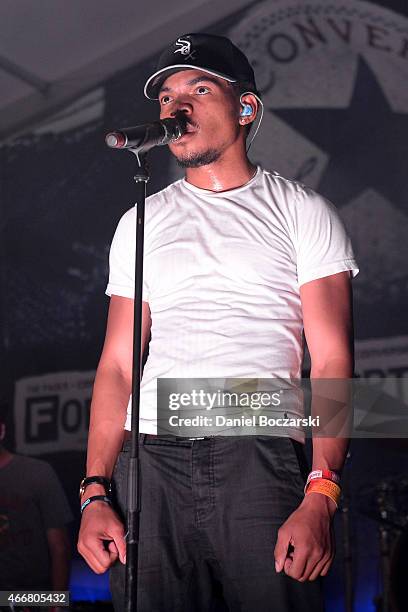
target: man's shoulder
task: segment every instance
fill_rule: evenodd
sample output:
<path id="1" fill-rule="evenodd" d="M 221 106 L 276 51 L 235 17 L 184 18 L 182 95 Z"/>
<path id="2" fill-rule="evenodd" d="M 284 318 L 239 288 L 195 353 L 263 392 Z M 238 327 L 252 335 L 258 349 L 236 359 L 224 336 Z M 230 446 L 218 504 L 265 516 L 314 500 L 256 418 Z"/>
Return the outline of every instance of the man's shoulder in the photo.
<path id="1" fill-rule="evenodd" d="M 13 480 L 18 479 L 19 482 L 24 481 L 25 485 L 34 487 L 40 482 L 48 482 L 54 477 L 55 473 L 51 465 L 47 462 L 41 459 L 19 454 L 13 454 L 13 458 L 5 468 L 1 470 L 1 477 L 5 479 L 9 479 Z"/>
<path id="2" fill-rule="evenodd" d="M 262 167 L 261 166 L 261 170 L 265 181 L 272 186 L 277 187 L 286 191 L 293 193 L 305 193 L 309 192 L 314 193 L 313 190 L 306 186 L 305 184 L 298 180 L 285 177 L 275 170 L 268 170 Z"/>
<path id="3" fill-rule="evenodd" d="M 25 455 L 19 454 L 14 454 L 12 460 L 13 461 L 9 464 L 16 468 L 24 468 L 24 470 L 31 470 L 37 474 L 39 471 L 44 472 L 52 471 L 53 469 L 49 463 L 45 460 Z"/>
<path id="4" fill-rule="evenodd" d="M 316 208 L 334 208 L 334 205 L 322 195 L 309 186 L 297 179 L 290 179 L 283 176 L 276 171 L 270 171 L 262 169 L 264 179 L 274 193 L 281 197 L 288 205 L 298 207 L 307 208 L 311 207 Z"/>
<path id="5" fill-rule="evenodd" d="M 158 211 L 164 211 L 166 204 L 172 202 L 175 196 L 179 193 L 182 180 L 181 179 L 172 183 L 166 187 L 148 196 L 145 202 L 145 224 L 148 225 L 151 220 L 156 216 Z M 134 232 L 134 226 L 136 215 L 136 206 L 133 206 L 125 211 L 119 221 L 119 229 L 127 235 L 129 235 L 129 232 Z"/>
<path id="6" fill-rule="evenodd" d="M 178 179 L 180 180 L 175 181 L 167 186 L 151 195 L 146 198 L 146 204 L 153 205 L 156 203 L 161 203 L 169 199 L 173 198 L 175 194 L 180 192 L 183 183 L 183 179 Z"/>

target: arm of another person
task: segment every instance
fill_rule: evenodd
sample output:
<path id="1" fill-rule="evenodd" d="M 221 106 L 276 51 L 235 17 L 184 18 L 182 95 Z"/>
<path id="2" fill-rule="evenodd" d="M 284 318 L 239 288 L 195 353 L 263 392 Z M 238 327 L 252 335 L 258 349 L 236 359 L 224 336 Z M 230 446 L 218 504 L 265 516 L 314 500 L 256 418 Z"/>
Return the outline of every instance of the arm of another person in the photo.
<path id="1" fill-rule="evenodd" d="M 59 527 L 57 528 L 47 528 L 46 535 L 50 557 L 51 571 L 51 581 L 52 589 L 56 591 L 63 591 L 68 590 L 71 557 L 70 544 L 66 527 Z"/>
<path id="2" fill-rule="evenodd" d="M 311 358 L 311 379 L 348 379 L 352 377 L 354 369 L 352 303 L 352 294 L 350 273 L 346 271 L 304 283 L 300 288 L 305 335 Z M 314 580 L 320 575 L 326 575 L 334 558 L 334 540 L 331 520 L 336 509 L 334 502 L 323 494 L 314 493 L 305 496 L 299 507 L 285 522 L 279 530 L 275 553 L 276 568 L 279 573 L 283 568 L 286 574 L 302 582 L 306 580 Z M 313 469 L 329 468 L 341 472 L 344 463 L 349 443 L 349 438 L 332 438 L 313 437 Z M 292 559 L 287 555 L 289 543 L 295 548 Z"/>
<path id="3" fill-rule="evenodd" d="M 98 475 L 111 478 L 115 463 L 123 442 L 124 428 L 127 406 L 131 390 L 133 337 L 133 299 L 112 295 L 109 310 L 105 342 L 96 375 L 91 405 L 91 413 L 88 442 L 87 459 L 87 476 Z M 97 573 L 102 573 L 119 558 L 124 564 L 126 548 L 123 525 L 116 514 L 108 504 L 98 501 L 89 505 L 83 512 L 78 542 L 78 550 L 93 570 Z M 149 340 L 151 323 L 150 310 L 148 302 L 142 302 L 142 355 Z M 82 501 L 91 496 L 105 493 L 101 485 L 93 484 L 87 487 Z M 104 539 L 110 542 L 107 551 L 104 545 Z"/>

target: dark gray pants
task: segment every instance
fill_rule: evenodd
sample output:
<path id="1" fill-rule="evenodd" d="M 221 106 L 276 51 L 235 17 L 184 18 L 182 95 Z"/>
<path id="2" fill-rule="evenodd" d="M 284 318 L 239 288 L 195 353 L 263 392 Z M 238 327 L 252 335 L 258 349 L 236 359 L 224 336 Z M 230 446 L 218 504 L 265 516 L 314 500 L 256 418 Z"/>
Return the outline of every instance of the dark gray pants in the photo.
<path id="1" fill-rule="evenodd" d="M 319 612 L 323 611 L 322 579 L 301 583 L 281 573 L 277 575 L 274 565 L 274 551 L 278 528 L 302 501 L 304 484 L 308 469 L 301 444 L 284 437 L 215 437 L 192 441 L 157 437 L 141 434 L 139 442 L 141 467 L 141 504 L 138 591 L 138 612 Z M 114 477 L 118 509 L 125 517 L 126 510 L 127 472 L 130 442 L 126 442 L 115 466 Z M 111 569 L 110 583 L 115 612 L 123 612 L 125 567 L 118 561 Z"/>

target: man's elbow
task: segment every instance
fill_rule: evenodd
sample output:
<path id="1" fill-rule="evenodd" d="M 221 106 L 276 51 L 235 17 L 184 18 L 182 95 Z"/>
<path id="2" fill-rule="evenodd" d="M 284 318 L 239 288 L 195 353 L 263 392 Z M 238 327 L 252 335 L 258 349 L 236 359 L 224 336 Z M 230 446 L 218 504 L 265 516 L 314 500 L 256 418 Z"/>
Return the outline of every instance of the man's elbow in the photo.
<path id="1" fill-rule="evenodd" d="M 337 354 L 332 354 L 324 356 L 321 356 L 317 359 L 311 359 L 311 371 L 310 378 L 351 378 L 354 373 L 354 356 L 351 350 Z"/>

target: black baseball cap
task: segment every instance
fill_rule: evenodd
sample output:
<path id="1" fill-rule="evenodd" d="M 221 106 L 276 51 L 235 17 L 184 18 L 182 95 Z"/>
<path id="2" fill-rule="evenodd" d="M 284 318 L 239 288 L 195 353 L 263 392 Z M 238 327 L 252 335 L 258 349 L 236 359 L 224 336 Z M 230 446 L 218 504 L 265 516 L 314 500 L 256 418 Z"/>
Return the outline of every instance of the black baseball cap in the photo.
<path id="1" fill-rule="evenodd" d="M 222 36 L 192 33 L 180 36 L 175 42 L 161 54 L 155 71 L 147 80 L 144 89 L 145 96 L 150 99 L 157 99 L 163 81 L 172 74 L 187 69 L 198 69 L 226 80 L 232 83 L 236 82 L 244 83 L 248 90 L 258 95 L 256 87 L 254 72 L 245 54 L 227 38 Z"/>

